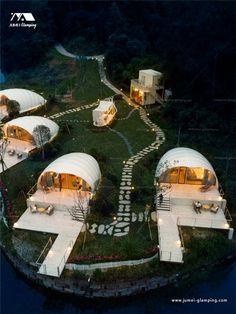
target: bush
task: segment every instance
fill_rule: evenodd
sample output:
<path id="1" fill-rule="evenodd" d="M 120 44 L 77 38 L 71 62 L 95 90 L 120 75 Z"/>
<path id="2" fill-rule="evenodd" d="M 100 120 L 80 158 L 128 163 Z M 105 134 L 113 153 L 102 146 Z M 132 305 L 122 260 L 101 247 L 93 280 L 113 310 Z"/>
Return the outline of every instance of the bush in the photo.
<path id="1" fill-rule="evenodd" d="M 115 208 L 114 204 L 115 200 L 116 189 L 115 187 L 110 180 L 104 179 L 103 180 L 102 184 L 95 197 L 91 202 L 91 206 L 93 210 L 97 213 L 101 214 L 103 216 L 107 216 L 114 212 Z"/>
<path id="2" fill-rule="evenodd" d="M 105 273 L 102 272 L 101 269 L 95 269 L 94 273 L 93 271 L 93 276 L 92 278 L 96 281 L 104 281 L 104 280 L 106 276 L 105 277 Z"/>
<path id="3" fill-rule="evenodd" d="M 7 111 L 10 118 L 13 118 L 19 115 L 20 107 L 19 103 L 17 101 L 13 100 L 8 100 L 7 103 Z"/>

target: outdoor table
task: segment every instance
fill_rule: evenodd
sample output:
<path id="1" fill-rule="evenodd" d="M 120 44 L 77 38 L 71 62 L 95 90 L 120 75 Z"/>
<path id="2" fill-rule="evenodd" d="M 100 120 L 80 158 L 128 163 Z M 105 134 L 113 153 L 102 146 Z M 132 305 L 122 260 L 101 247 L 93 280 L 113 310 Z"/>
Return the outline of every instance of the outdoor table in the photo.
<path id="1" fill-rule="evenodd" d="M 203 204 L 202 207 L 202 209 L 207 210 L 211 209 L 210 208 L 210 205 L 208 204 Z"/>
<path id="2" fill-rule="evenodd" d="M 45 210 L 45 208 L 41 207 L 36 210 L 40 213 L 43 213 Z"/>

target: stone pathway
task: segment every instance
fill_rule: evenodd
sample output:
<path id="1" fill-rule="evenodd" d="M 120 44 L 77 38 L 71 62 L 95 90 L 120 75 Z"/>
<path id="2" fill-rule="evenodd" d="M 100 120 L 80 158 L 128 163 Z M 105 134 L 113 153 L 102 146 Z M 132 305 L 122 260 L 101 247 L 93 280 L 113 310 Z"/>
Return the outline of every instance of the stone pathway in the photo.
<path id="1" fill-rule="evenodd" d="M 61 117 L 65 115 L 73 113 L 78 112 L 85 109 L 89 109 L 97 106 L 98 105 L 97 102 L 95 103 L 89 104 L 87 105 L 79 106 L 75 108 L 70 109 L 59 113 L 57 113 L 48 117 L 48 118 L 52 119 L 56 119 Z M 86 121 L 88 120 L 84 121 L 82 122 L 88 122 Z M 79 122 L 78 119 L 77 122 Z"/>
<path id="2" fill-rule="evenodd" d="M 144 157 L 151 152 L 159 148 L 159 147 L 165 140 L 164 132 L 154 123 L 149 119 L 145 109 L 143 107 L 139 107 L 136 103 L 132 102 L 124 93 L 107 80 L 103 64 L 104 56 L 100 55 L 101 56 L 86 56 L 85 59 L 96 59 L 98 63 L 99 72 L 101 80 L 104 84 L 116 93 L 122 95 L 127 104 L 133 107 L 133 110 L 126 117 L 119 120 L 123 120 L 128 119 L 134 110 L 139 110 L 141 120 L 156 133 L 156 137 L 155 141 L 138 152 L 137 154 L 133 155 L 132 148 L 123 134 L 112 129 L 111 130 L 121 137 L 125 142 L 129 150 L 131 156 L 124 164 L 120 185 L 117 219 L 110 224 L 106 225 L 101 224 L 101 225 L 92 224 L 89 230 L 92 233 L 96 233 L 104 235 L 112 235 L 118 237 L 128 235 L 130 228 L 130 222 L 143 221 L 145 216 L 144 213 L 135 214 L 131 212 L 131 204 L 130 195 L 133 189 L 132 184 L 133 167 Z M 90 108 L 98 104 L 92 104 L 65 111 L 67 112 L 56 114 L 50 118 L 56 118 L 68 113 L 70 113 L 84 109 Z M 55 47 L 59 53 L 69 57 L 76 58 L 80 57 L 67 52 L 61 45 L 56 45 Z"/>

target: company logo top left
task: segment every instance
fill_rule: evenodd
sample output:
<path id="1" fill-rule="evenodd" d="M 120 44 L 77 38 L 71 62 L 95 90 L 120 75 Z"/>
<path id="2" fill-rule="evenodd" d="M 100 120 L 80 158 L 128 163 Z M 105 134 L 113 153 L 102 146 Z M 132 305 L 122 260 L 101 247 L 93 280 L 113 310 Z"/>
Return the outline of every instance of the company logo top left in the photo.
<path id="1" fill-rule="evenodd" d="M 35 19 L 32 13 L 28 12 L 24 13 L 16 12 L 15 13 L 11 13 L 11 15 L 9 27 L 20 27 L 20 28 L 24 27 L 33 28 L 35 29 L 37 25 L 38 24 L 32 22 L 35 22 Z"/>

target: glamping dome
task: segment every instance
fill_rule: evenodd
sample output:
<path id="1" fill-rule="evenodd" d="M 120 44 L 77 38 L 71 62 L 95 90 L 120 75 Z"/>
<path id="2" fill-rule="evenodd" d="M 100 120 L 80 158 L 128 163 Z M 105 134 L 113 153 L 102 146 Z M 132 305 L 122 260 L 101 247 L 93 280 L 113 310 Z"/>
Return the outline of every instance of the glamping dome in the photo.
<path id="1" fill-rule="evenodd" d="M 45 104 L 46 100 L 40 95 L 32 91 L 24 89 L 12 88 L 14 89 L 9 89 L 1 90 L 0 93 L 0 97 L 1 101 L 3 99 L 14 100 L 18 102 L 20 106 L 20 113 L 26 112 L 37 108 Z"/>
<path id="2" fill-rule="evenodd" d="M 71 153 L 60 157 L 53 162 L 43 171 L 38 180 L 38 189 L 45 189 L 52 188 L 67 189 L 87 191 L 95 192 L 99 184 L 101 178 L 101 174 L 99 166 L 96 160 L 91 156 L 87 154 L 83 153 Z"/>
<path id="3" fill-rule="evenodd" d="M 6 123 L 3 128 L 4 134 L 7 138 L 13 138 L 24 141 L 29 142 L 37 146 L 41 146 L 41 145 L 51 141 L 58 133 L 60 127 L 56 123 L 49 119 L 39 116 L 23 116 L 25 117 L 20 117 L 12 120 Z M 42 126 L 42 129 L 39 128 L 38 131 L 34 128 Z"/>
<path id="4" fill-rule="evenodd" d="M 167 153 L 165 153 L 157 165 L 155 177 L 158 178 L 160 183 L 188 184 L 195 185 L 218 185 L 218 181 L 214 170 L 212 166 L 209 162 L 203 155 L 193 149 L 182 147 L 170 149 Z"/>

